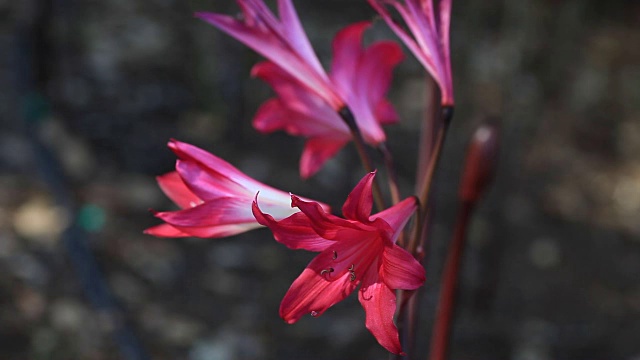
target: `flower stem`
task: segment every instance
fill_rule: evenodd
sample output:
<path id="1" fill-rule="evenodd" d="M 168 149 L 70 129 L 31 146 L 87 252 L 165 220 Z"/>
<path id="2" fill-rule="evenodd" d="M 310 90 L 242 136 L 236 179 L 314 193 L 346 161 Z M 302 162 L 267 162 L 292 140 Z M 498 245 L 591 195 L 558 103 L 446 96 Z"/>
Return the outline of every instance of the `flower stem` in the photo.
<path id="1" fill-rule="evenodd" d="M 400 200 L 400 193 L 398 183 L 398 178 L 397 173 L 394 162 L 393 157 L 386 143 L 384 142 L 379 144 L 378 149 L 382 156 L 388 175 L 389 188 L 393 205 L 397 204 Z"/>
<path id="2" fill-rule="evenodd" d="M 418 189 L 420 205 L 417 212 L 416 221 L 406 249 L 411 253 L 422 263 L 424 256 L 424 244 L 426 237 L 425 223 L 428 221 L 429 195 L 433 178 L 440 156 L 446 134 L 453 115 L 453 107 L 439 107 L 439 102 L 434 102 L 439 119 L 433 119 L 429 117 L 423 126 L 428 128 L 423 130 L 421 141 L 421 151 L 427 151 L 429 155 L 426 165 L 426 169 L 420 169 L 417 178 L 421 183 Z M 401 334 L 409 360 L 413 358 L 416 334 L 416 326 L 418 318 L 418 292 L 410 293 L 406 291 L 398 290 L 398 297 L 401 301 L 398 311 L 398 320 Z M 434 143 L 431 134 L 436 127 L 438 132 Z M 423 168 L 423 161 L 419 162 L 419 167 Z M 431 135 L 427 133 L 430 129 Z M 409 299 L 404 299 L 409 296 Z"/>
<path id="3" fill-rule="evenodd" d="M 443 146 L 447 131 L 453 115 L 453 108 L 446 106 L 441 109 L 442 122 L 439 127 L 428 164 L 426 170 L 422 179 L 423 181 L 419 191 L 419 196 L 420 206 L 418 210 L 418 214 L 416 224 L 408 247 L 409 251 L 415 255 L 419 254 L 424 242 L 423 229 L 428 213 L 430 192 L 435 170 L 438 165 Z"/>
<path id="4" fill-rule="evenodd" d="M 346 105 L 337 112 L 349 128 L 352 135 L 353 141 L 364 168 L 368 172 L 373 172 L 374 170 L 371 160 L 367 152 L 364 140 L 361 132 L 350 109 Z M 378 182 L 374 179 L 372 189 L 374 200 L 379 212 L 385 209 L 384 199 Z"/>
<path id="5" fill-rule="evenodd" d="M 436 318 L 433 327 L 430 350 L 429 360 L 445 360 L 446 358 L 454 313 L 456 292 L 461 259 L 462 258 L 467 230 L 471 212 L 474 204 L 470 202 L 463 202 L 457 217 L 454 233 L 449 249 L 442 277 L 441 291 L 436 310 Z"/>
<path id="6" fill-rule="evenodd" d="M 467 149 L 467 153 L 459 187 L 459 200 L 461 205 L 458 213 L 453 236 L 449 249 L 442 276 L 441 292 L 436 310 L 436 319 L 433 325 L 429 360 L 445 360 L 447 356 L 455 307 L 458 276 L 468 227 L 472 212 L 481 197 L 491 182 L 495 173 L 499 149 L 499 132 L 497 120 L 491 119 L 476 129 Z"/>

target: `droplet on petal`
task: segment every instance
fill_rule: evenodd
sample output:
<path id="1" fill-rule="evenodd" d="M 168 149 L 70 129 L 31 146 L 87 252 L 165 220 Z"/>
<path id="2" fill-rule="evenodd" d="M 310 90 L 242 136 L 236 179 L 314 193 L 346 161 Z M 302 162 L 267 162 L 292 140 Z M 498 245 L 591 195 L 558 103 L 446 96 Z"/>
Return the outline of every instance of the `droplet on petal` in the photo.
<path id="1" fill-rule="evenodd" d="M 311 311 L 310 315 L 313 317 L 317 317 L 319 315 L 317 311 Z"/>

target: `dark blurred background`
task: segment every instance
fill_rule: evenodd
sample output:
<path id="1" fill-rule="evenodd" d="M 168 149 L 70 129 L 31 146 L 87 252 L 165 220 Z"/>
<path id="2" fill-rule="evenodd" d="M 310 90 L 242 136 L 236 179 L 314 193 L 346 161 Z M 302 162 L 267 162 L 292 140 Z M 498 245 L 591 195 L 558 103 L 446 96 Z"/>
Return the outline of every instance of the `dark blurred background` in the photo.
<path id="1" fill-rule="evenodd" d="M 257 135 L 250 121 L 260 103 L 273 94 L 267 86 L 247 74 L 259 56 L 225 35 L 191 16 L 195 10 L 237 13 L 234 1 L 118 0 L 0 0 L 0 359 L 332 359 L 384 359 L 388 356 L 364 327 L 364 314 L 354 295 L 316 319 L 307 317 L 290 326 L 277 317 L 281 297 L 314 254 L 279 246 L 265 229 L 226 239 L 160 239 L 143 235 L 141 230 L 158 223 L 147 209 L 174 209 L 157 187 L 153 176 L 172 170 L 175 158 L 165 145 L 171 137 L 199 145 L 270 185 L 327 202 L 338 209 L 362 173 L 353 147 L 347 147 L 312 180 L 299 181 L 297 165 L 303 141 L 283 134 Z M 456 209 L 456 190 L 466 142 L 473 130 L 487 114 L 502 118 L 502 150 L 497 177 L 473 221 L 462 274 L 459 313 L 453 337 L 453 359 L 640 359 L 640 28 L 640 5 L 637 1 L 557 0 L 483 1 L 453 1 L 452 50 L 457 107 L 436 183 L 438 208 L 431 231 L 427 284 L 422 297 L 419 349 L 426 354 L 442 262 Z M 427 93 L 424 71 L 409 53 L 397 71 L 390 94 L 403 119 L 387 131 L 398 164 L 404 196 L 411 194 L 417 156 L 417 134 Z M 330 40 L 343 25 L 375 16 L 364 0 L 297 1 L 298 13 L 323 63 L 330 62 Z M 367 39 L 394 38 L 379 19 Z"/>

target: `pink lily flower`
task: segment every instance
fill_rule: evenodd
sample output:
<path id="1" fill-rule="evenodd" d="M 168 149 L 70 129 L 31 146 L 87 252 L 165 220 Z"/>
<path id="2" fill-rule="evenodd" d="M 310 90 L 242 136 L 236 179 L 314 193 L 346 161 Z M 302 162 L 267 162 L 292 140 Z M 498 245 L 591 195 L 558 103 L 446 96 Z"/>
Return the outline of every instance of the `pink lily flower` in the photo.
<path id="1" fill-rule="evenodd" d="M 273 188 L 254 180 L 223 160 L 195 146 L 172 139 L 167 146 L 180 158 L 176 163 L 176 171 L 157 177 L 159 185 L 165 194 L 184 210 L 165 212 L 156 212 L 155 216 L 161 219 L 166 223 L 145 230 L 146 234 L 162 237 L 187 237 L 216 238 L 230 236 L 261 227 L 252 214 L 252 203 L 257 196 L 274 215 L 278 219 L 283 219 L 299 211 L 290 207 L 290 194 Z"/>
<path id="2" fill-rule="evenodd" d="M 348 197 L 342 209 L 345 219 L 327 213 L 320 204 L 292 196 L 292 205 L 301 211 L 280 221 L 262 211 L 256 199 L 253 204 L 253 211 L 258 222 L 270 228 L 276 240 L 293 249 L 303 249 L 320 252 L 294 282 L 284 297 L 280 307 L 280 315 L 288 323 L 294 323 L 304 315 L 319 316 L 332 306 L 347 297 L 360 284 L 358 298 L 366 313 L 366 327 L 383 347 L 394 354 L 402 354 L 398 331 L 393 322 L 396 305 L 395 289 L 415 290 L 425 282 L 425 270 L 413 256 L 395 243 L 404 226 L 417 207 L 417 200 L 412 197 L 370 217 L 373 199 L 371 188 L 375 173 L 369 173 L 361 180 Z"/>
<path id="3" fill-rule="evenodd" d="M 366 48 L 362 47 L 363 32 L 372 24 L 366 20 L 346 27 L 337 34 L 333 42 L 333 50 L 334 54 L 330 76 L 334 89 L 346 102 L 353 114 L 366 142 L 374 147 L 387 139 L 381 126 L 398 122 L 398 116 L 391 104 L 385 97 L 391 83 L 393 69 L 404 57 L 398 44 L 388 41 L 377 42 Z M 253 121 L 254 127 L 259 131 L 266 133 L 281 130 L 295 136 L 303 136 L 307 139 L 300 163 L 300 173 L 303 178 L 308 178 L 317 172 L 327 160 L 334 156 L 352 137 L 350 130 L 336 111 L 314 92 L 310 91 L 299 81 L 280 66 L 273 62 L 265 61 L 254 66 L 251 74 L 267 82 L 274 89 L 278 96 L 265 102 L 259 109 Z"/>
<path id="4" fill-rule="evenodd" d="M 390 27 L 412 52 L 436 81 L 441 91 L 441 102 L 443 106 L 454 106 L 454 101 L 450 54 L 450 41 L 449 34 L 452 0 L 438 0 L 437 18 L 434 11 L 433 0 L 403 0 L 404 5 L 398 0 L 368 0 L 370 4 L 382 17 Z M 409 35 L 401 25 L 394 21 L 385 5 L 391 5 L 398 11 L 412 35 Z"/>
<path id="5" fill-rule="evenodd" d="M 333 109 L 337 111 L 344 106 L 344 100 L 336 93 L 318 59 L 303 29 L 291 0 L 278 0 L 278 10 L 280 19 L 276 18 L 262 0 L 236 0 L 242 11 L 242 16 L 238 19 L 227 15 L 205 12 L 197 12 L 195 16 L 211 24 L 235 38 L 263 56 L 277 64 L 295 78 L 330 104 Z"/>

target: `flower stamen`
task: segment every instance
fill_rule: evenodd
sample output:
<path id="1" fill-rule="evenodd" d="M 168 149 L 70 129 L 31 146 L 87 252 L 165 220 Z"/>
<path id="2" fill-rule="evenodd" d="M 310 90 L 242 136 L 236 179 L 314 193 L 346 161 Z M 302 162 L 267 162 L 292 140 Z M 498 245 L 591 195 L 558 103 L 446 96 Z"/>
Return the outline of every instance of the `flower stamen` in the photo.
<path id="1" fill-rule="evenodd" d="M 320 273 L 321 276 L 326 274 L 333 273 L 334 271 L 334 269 L 330 267 L 331 268 L 325 269 L 323 269 Z"/>
<path id="2" fill-rule="evenodd" d="M 356 280 L 355 266 L 353 263 L 348 270 L 350 274 L 350 281 L 352 282 Z"/>

